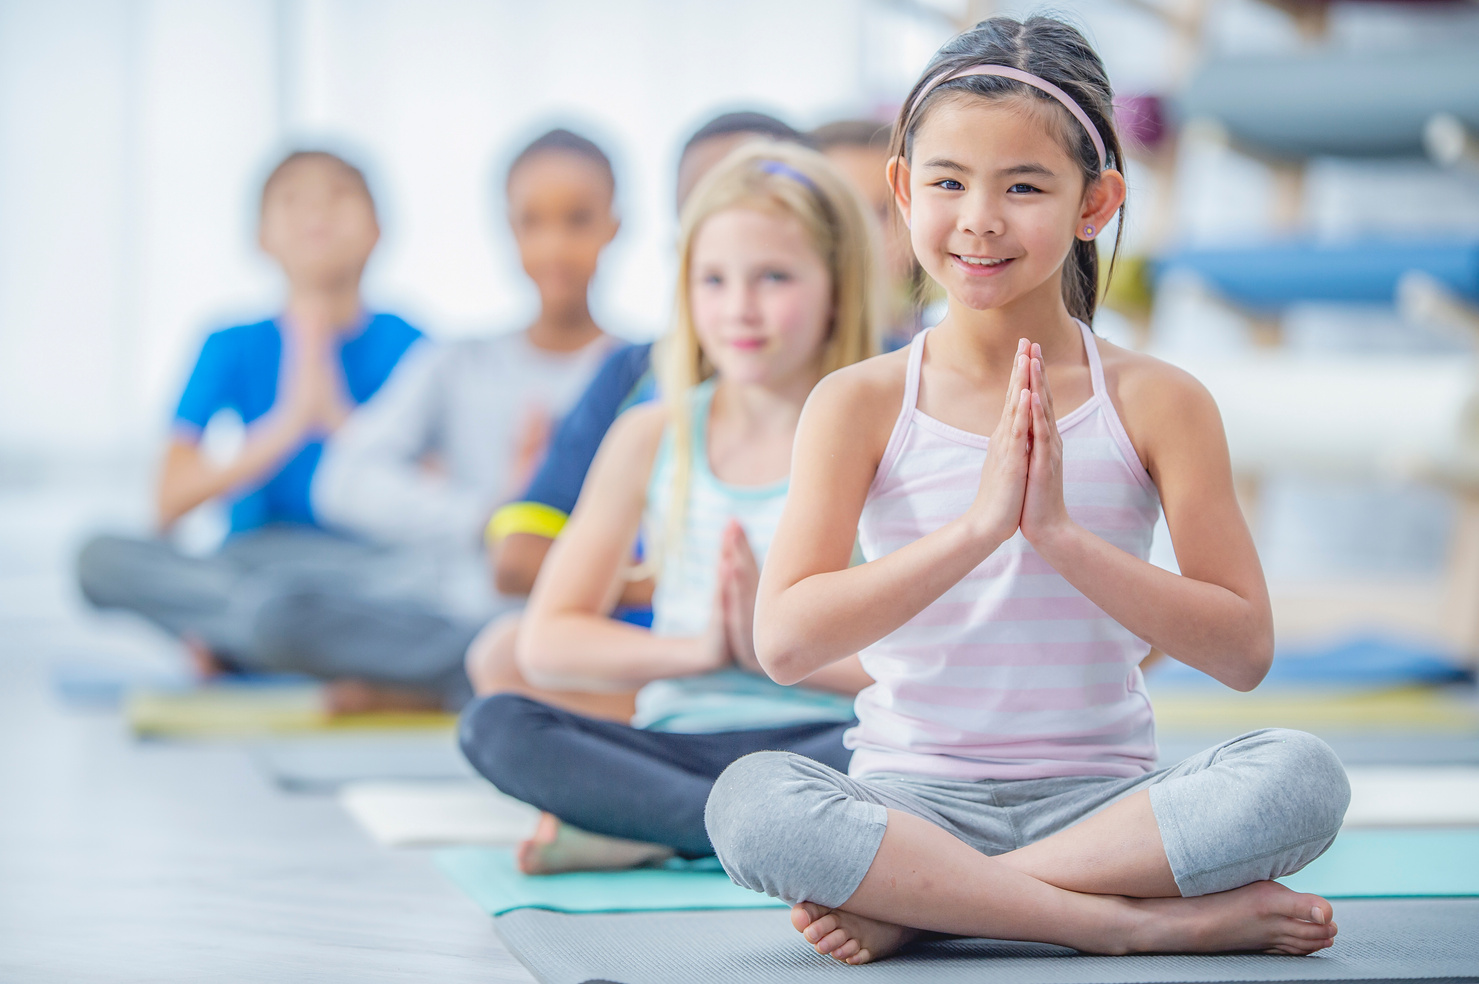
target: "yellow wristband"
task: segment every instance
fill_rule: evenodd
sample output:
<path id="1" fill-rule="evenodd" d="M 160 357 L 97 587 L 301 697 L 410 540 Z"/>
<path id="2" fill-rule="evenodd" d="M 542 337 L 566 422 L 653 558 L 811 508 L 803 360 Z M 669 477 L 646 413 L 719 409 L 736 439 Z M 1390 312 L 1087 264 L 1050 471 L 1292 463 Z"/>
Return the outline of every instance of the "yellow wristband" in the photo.
<path id="1" fill-rule="evenodd" d="M 568 519 L 567 513 L 539 502 L 515 502 L 502 507 L 494 513 L 487 526 L 485 536 L 488 542 L 496 543 L 513 533 L 526 533 L 552 539 L 558 536 Z"/>

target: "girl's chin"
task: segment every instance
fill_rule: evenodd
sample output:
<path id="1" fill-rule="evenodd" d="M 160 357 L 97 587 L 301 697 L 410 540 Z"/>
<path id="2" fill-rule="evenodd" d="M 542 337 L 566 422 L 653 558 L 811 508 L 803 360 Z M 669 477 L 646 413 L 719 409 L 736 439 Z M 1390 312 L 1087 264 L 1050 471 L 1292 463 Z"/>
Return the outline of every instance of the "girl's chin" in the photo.
<path id="1" fill-rule="evenodd" d="M 993 284 L 989 286 L 972 283 L 951 286 L 955 288 L 948 291 L 952 299 L 972 310 L 983 311 L 1004 306 L 1017 297 L 1017 292 L 1002 289 L 1000 285 Z"/>

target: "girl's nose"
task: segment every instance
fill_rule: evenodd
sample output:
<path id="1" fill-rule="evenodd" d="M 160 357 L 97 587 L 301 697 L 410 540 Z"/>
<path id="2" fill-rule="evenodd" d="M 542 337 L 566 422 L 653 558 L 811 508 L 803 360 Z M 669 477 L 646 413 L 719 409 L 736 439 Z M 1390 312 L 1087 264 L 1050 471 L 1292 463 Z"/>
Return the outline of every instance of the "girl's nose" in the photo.
<path id="1" fill-rule="evenodd" d="M 728 300 L 728 312 L 732 320 L 739 323 L 753 323 L 759 320 L 758 290 L 754 284 L 746 283 L 735 284 L 731 291 Z"/>
<path id="2" fill-rule="evenodd" d="M 957 224 L 958 231 L 977 236 L 987 236 L 1000 235 L 1004 230 L 1004 216 L 993 197 L 983 193 L 965 195 L 961 201 Z"/>

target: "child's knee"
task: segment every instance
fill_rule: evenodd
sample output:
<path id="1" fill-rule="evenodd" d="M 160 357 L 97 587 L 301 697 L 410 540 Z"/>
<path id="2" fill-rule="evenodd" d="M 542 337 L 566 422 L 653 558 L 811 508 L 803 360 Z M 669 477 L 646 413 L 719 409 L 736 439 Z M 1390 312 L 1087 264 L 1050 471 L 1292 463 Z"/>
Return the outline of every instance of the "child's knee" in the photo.
<path id="1" fill-rule="evenodd" d="M 539 703 L 514 694 L 496 694 L 474 699 L 463 710 L 459 718 L 458 741 L 463 755 L 476 770 L 501 790 L 510 795 L 518 796 L 519 776 L 516 766 L 522 761 L 521 749 L 527 744 L 537 723 L 533 720 L 544 708 Z"/>
<path id="2" fill-rule="evenodd" d="M 885 821 L 878 817 L 878 831 L 859 832 L 859 827 L 872 827 L 858 812 L 883 809 L 851 800 L 843 785 L 847 780 L 826 766 L 793 752 L 766 751 L 748 755 L 731 764 L 715 783 L 708 800 L 705 821 L 710 840 L 723 867 L 738 885 L 791 902 L 810 900 L 834 906 L 849 895 L 869 863 Z M 827 888 L 839 872 L 858 865 L 862 867 L 855 877 L 845 874 L 841 878 L 849 884 L 841 890 Z"/>
<path id="3" fill-rule="evenodd" d="M 1333 833 L 1340 828 L 1350 801 L 1350 786 L 1346 772 L 1338 757 L 1328 744 L 1312 734 L 1288 729 L 1272 729 L 1268 734 L 1271 746 L 1276 751 L 1279 763 L 1280 783 L 1286 792 L 1293 791 L 1303 810 L 1306 822 L 1312 829 L 1327 830 Z"/>
<path id="4" fill-rule="evenodd" d="M 482 696 L 508 689 L 511 684 L 522 680 L 516 665 L 516 642 L 520 619 L 516 614 L 490 622 L 474 639 L 465 654 L 465 670 L 476 694 Z"/>
<path id="5" fill-rule="evenodd" d="M 758 872 L 773 856 L 780 839 L 777 835 L 798 819 L 790 815 L 793 800 L 780 792 L 797 773 L 791 759 L 800 757 L 788 752 L 762 751 L 742 757 L 726 768 L 711 788 L 705 811 L 705 824 L 716 854 L 733 879 L 742 886 L 758 891 L 764 891 Z"/>
<path id="6" fill-rule="evenodd" d="M 1325 742 L 1312 734 L 1288 729 L 1264 729 L 1241 737 L 1228 748 L 1226 762 L 1237 770 L 1238 779 L 1224 790 L 1229 807 L 1239 810 L 1246 823 L 1302 841 L 1322 840 L 1327 844 L 1340 828 L 1351 796 L 1349 782 L 1339 758 Z"/>
<path id="7" fill-rule="evenodd" d="M 136 543 L 125 538 L 108 535 L 100 535 L 89 539 L 77 555 L 76 568 L 78 584 L 83 595 L 94 606 L 109 607 L 122 595 L 121 588 L 135 577 L 134 565 L 129 562 L 137 551 Z"/>

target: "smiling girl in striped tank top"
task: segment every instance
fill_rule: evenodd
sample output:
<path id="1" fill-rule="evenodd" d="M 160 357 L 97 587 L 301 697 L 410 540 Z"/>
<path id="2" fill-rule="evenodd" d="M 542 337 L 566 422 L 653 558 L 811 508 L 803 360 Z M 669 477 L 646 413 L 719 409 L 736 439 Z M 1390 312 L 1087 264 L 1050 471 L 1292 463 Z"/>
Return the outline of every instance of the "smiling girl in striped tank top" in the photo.
<path id="1" fill-rule="evenodd" d="M 1311 862 L 1335 839 L 1350 792 L 1337 758 L 1314 736 L 1275 728 L 1238 737 L 1158 772 L 1152 710 L 1138 665 L 1153 646 L 1241 691 L 1258 685 L 1273 658 L 1271 611 L 1257 555 L 1236 502 L 1221 419 L 1206 390 L 1180 370 L 1098 339 L 1090 329 L 1099 287 L 1096 237 L 1124 206 L 1125 184 L 1108 80 L 1097 56 L 1078 32 L 1052 19 L 993 18 L 944 45 L 901 109 L 888 176 L 920 266 L 948 292 L 948 314 L 907 349 L 834 372 L 812 392 L 797 432 L 789 497 L 760 581 L 755 638 L 759 663 L 780 684 L 857 653 L 876 683 L 858 695 L 848 774 L 788 752 L 757 752 L 728 767 L 709 797 L 706 825 L 722 864 L 737 883 L 793 903 L 792 922 L 817 951 L 854 964 L 884 957 L 923 931 L 1056 943 L 1091 952 L 1261 950 L 1305 955 L 1330 945 L 1336 931 L 1329 902 L 1273 882 Z M 1164 509 L 1182 574 L 1148 563 L 1153 526 Z M 867 563 L 848 566 L 855 534 Z"/>

